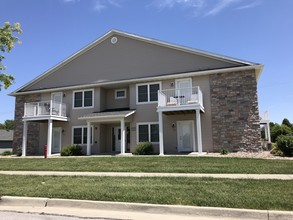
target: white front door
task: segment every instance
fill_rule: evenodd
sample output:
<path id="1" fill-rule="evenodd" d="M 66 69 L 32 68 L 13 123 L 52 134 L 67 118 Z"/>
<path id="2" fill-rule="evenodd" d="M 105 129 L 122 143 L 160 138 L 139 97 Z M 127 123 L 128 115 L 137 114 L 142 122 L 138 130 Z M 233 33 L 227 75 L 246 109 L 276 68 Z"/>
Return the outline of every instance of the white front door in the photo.
<path id="1" fill-rule="evenodd" d="M 121 150 L 121 128 L 119 127 L 115 127 L 114 130 L 114 134 L 115 140 L 114 138 L 115 142 L 115 150 L 116 152 L 120 152 Z"/>
<path id="2" fill-rule="evenodd" d="M 61 147 L 61 142 L 62 128 L 60 127 L 54 127 L 52 130 L 52 147 L 51 152 L 54 153 L 60 153 Z"/>
<path id="3" fill-rule="evenodd" d="M 194 122 L 192 121 L 178 121 L 177 124 L 177 134 L 178 146 L 178 150 L 179 152 L 183 152 L 192 151 L 194 143 Z"/>
<path id="4" fill-rule="evenodd" d="M 182 104 L 187 104 L 187 103 L 190 99 L 190 97 L 192 93 L 192 79 L 190 78 L 187 78 L 183 79 L 179 79 L 175 81 L 176 83 L 176 97 L 179 103 Z"/>

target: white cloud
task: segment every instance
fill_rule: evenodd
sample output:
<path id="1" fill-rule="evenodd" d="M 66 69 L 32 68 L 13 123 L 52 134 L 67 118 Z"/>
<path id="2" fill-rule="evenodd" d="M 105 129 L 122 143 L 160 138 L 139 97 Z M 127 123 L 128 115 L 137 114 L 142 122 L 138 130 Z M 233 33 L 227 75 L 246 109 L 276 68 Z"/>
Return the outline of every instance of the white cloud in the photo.
<path id="1" fill-rule="evenodd" d="M 262 0 L 153 0 L 151 6 L 155 7 L 161 10 L 175 10 L 179 8 L 183 9 L 183 10 L 191 12 L 194 16 L 214 16 L 220 13 L 229 8 L 238 9 L 247 9 L 252 8 L 260 4 Z M 243 4 L 242 6 L 239 4 Z M 244 3 L 245 1 L 246 5 Z"/>
<path id="2" fill-rule="evenodd" d="M 249 4 L 243 5 L 235 9 L 239 10 L 243 10 L 253 8 L 261 4 L 261 1 L 255 1 Z"/>
<path id="3" fill-rule="evenodd" d="M 107 8 L 107 7 L 103 1 L 97 0 L 96 0 L 94 5 L 93 10 L 100 12 L 101 11 Z"/>
<path id="4" fill-rule="evenodd" d="M 240 1 L 241 0 L 221 0 L 218 2 L 219 3 L 204 15 L 209 16 L 215 15 L 219 13 L 223 10 L 231 5 L 236 3 Z"/>
<path id="5" fill-rule="evenodd" d="M 80 1 L 78 0 L 62 0 L 66 3 L 74 3 Z"/>
<path id="6" fill-rule="evenodd" d="M 94 10 L 99 12 L 107 8 L 112 6 L 117 7 L 122 7 L 120 3 L 122 1 L 116 0 L 96 0 L 94 4 L 93 10 L 94 8 Z"/>

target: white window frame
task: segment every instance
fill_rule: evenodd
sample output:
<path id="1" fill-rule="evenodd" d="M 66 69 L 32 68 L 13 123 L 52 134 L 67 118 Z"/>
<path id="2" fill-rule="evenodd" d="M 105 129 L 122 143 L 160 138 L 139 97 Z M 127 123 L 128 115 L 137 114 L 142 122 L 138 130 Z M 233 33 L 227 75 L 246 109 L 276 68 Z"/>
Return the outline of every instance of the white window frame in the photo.
<path id="1" fill-rule="evenodd" d="M 159 89 L 160 91 L 162 87 L 161 82 L 162 81 L 157 81 L 159 82 L 142 83 L 136 84 L 136 103 L 137 105 L 142 104 L 154 103 L 158 103 L 158 101 L 150 101 L 150 85 L 159 84 Z M 147 86 L 148 90 L 148 101 L 144 102 L 139 102 L 138 99 L 139 95 L 138 97 L 138 87 L 140 86 Z"/>
<path id="2" fill-rule="evenodd" d="M 73 91 L 72 100 L 72 108 L 75 109 L 82 109 L 93 108 L 94 106 L 94 89 L 88 89 L 84 90 L 77 90 Z M 84 93 L 87 92 L 90 91 L 92 92 L 92 105 L 90 106 L 84 106 Z M 75 100 L 75 93 L 77 93 L 78 92 L 82 92 L 82 106 L 80 107 L 76 107 L 74 106 Z"/>
<path id="3" fill-rule="evenodd" d="M 116 89 L 115 92 L 115 99 L 123 99 L 127 98 L 126 89 Z M 124 96 L 119 96 L 118 98 L 117 93 L 119 92 L 124 92 Z"/>
<path id="4" fill-rule="evenodd" d="M 136 129 L 137 143 L 142 143 L 140 142 L 139 141 L 139 126 L 142 125 L 148 125 L 148 142 L 155 144 L 158 144 L 159 142 L 160 141 L 156 142 L 151 142 L 151 125 L 155 125 L 153 124 L 159 125 L 159 122 L 140 122 L 142 123 L 137 123 L 136 125 Z"/>
<path id="5" fill-rule="evenodd" d="M 82 143 L 80 144 L 76 144 L 76 145 L 85 146 L 87 145 L 87 143 L 83 143 L 84 137 L 84 128 L 88 128 L 87 127 L 86 125 L 81 125 L 83 126 L 72 126 L 72 144 L 75 145 L 75 144 L 74 141 L 74 129 L 77 128 L 81 128 L 82 130 Z M 95 127 L 91 126 L 91 145 L 93 145 L 94 135 L 94 128 Z"/>

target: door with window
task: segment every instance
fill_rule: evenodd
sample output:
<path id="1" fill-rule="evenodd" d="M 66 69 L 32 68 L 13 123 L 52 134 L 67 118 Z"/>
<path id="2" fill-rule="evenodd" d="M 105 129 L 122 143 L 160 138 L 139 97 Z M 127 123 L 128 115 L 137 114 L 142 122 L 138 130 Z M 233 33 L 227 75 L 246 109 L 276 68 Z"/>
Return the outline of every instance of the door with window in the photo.
<path id="1" fill-rule="evenodd" d="M 181 152 L 187 152 L 192 151 L 194 143 L 194 122 L 192 121 L 178 121 L 177 124 L 177 133 L 178 147 L 178 151 Z"/>
<path id="2" fill-rule="evenodd" d="M 192 80 L 191 78 L 187 78 L 185 79 L 179 79 L 175 81 L 176 83 L 176 89 L 175 98 L 177 98 L 177 103 L 183 104 L 187 104 L 187 103 L 190 99 L 192 92 Z"/>
<path id="3" fill-rule="evenodd" d="M 62 114 L 62 99 L 63 95 L 62 92 L 56 92 L 58 93 L 53 93 L 51 94 L 52 106 L 52 113 L 53 115 L 57 115 L 61 116 Z"/>
<path id="4" fill-rule="evenodd" d="M 52 134 L 52 147 L 51 152 L 54 153 L 60 153 L 61 147 L 61 142 L 62 128 L 60 127 L 55 127 L 54 129 L 53 127 Z"/>

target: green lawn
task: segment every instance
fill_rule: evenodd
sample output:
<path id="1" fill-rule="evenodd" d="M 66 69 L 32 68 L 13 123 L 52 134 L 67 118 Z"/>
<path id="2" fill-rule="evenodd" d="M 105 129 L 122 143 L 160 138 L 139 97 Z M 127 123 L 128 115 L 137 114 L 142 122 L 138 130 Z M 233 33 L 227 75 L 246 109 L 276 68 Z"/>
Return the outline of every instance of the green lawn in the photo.
<path id="1" fill-rule="evenodd" d="M 186 205 L 219 207 L 242 208 L 255 209 L 284 210 L 293 210 L 293 180 L 239 180 L 225 179 L 203 178 L 172 178 L 168 177 L 156 178 L 112 177 L 62 177 L 18 176 L 0 175 L 0 194 L 12 196 L 21 196 L 40 197 L 59 198 L 89 200 L 110 201 L 139 202 L 144 203 Z"/>
<path id="2" fill-rule="evenodd" d="M 104 172 L 155 172 L 178 173 L 239 173 L 262 174 L 293 174 L 293 160 L 277 160 L 241 158 L 228 158 L 206 157 L 169 156 L 161 157 L 157 156 L 125 157 L 120 157 L 111 156 L 107 157 L 102 157 L 58 158 L 43 159 L 41 158 L 0 158 L 0 170 L 17 170 L 46 171 L 81 171 Z"/>

